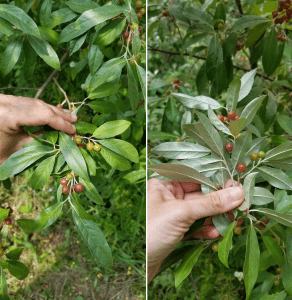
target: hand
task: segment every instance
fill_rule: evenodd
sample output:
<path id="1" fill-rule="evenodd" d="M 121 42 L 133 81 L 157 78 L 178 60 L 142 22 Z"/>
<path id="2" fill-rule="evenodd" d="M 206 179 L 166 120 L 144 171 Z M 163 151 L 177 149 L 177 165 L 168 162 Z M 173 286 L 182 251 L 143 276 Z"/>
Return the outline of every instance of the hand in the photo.
<path id="1" fill-rule="evenodd" d="M 201 185 L 193 183 L 185 183 L 174 181 L 168 182 L 152 179 L 148 181 L 148 206 L 147 211 L 148 215 L 147 226 L 147 254 L 148 260 L 147 264 L 148 272 L 148 283 L 154 278 L 160 267 L 163 261 L 174 249 L 184 236 L 194 222 L 199 219 L 227 212 L 239 206 L 244 200 L 243 190 L 241 186 L 223 189 L 203 196 L 199 191 Z M 220 235 L 216 228 L 211 226 L 212 222 L 208 217 L 202 229 L 195 234 L 194 237 L 208 239 L 218 238 Z M 231 186 L 229 181 L 226 186 Z"/>
<path id="2" fill-rule="evenodd" d="M 22 126 L 39 126 L 48 125 L 57 130 L 63 131 L 68 134 L 71 135 L 75 134 L 76 128 L 71 123 L 77 121 L 77 116 L 48 104 L 40 100 L 36 99 L 4 95 L 0 94 L 0 164 L 4 162 L 7 158 L 15 152 L 22 149 L 22 147 L 33 140 L 28 134 L 24 132 Z"/>

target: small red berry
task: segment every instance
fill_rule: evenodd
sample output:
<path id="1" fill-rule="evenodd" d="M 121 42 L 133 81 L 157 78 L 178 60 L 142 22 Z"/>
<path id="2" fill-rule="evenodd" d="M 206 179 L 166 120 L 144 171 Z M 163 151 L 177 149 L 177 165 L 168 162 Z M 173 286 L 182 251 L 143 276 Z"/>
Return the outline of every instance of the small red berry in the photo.
<path id="1" fill-rule="evenodd" d="M 236 115 L 234 118 L 234 120 L 236 120 L 240 119 L 240 115 Z"/>
<path id="2" fill-rule="evenodd" d="M 83 144 L 78 144 L 77 146 L 78 148 L 82 148 L 83 149 L 84 148 Z"/>
<path id="3" fill-rule="evenodd" d="M 291 6 L 287 3 L 284 3 L 283 6 L 284 9 L 289 9 L 290 7 Z"/>
<path id="4" fill-rule="evenodd" d="M 174 82 L 176 84 L 180 84 L 180 80 L 179 79 L 175 79 Z"/>
<path id="5" fill-rule="evenodd" d="M 6 218 L 4 221 L 4 225 L 11 225 L 12 224 L 12 220 L 10 218 Z"/>
<path id="6" fill-rule="evenodd" d="M 239 42 L 236 46 L 236 50 L 238 51 L 241 50 L 241 44 Z"/>
<path id="7" fill-rule="evenodd" d="M 136 14 L 138 19 L 141 19 L 143 17 L 142 13 L 139 12 Z"/>
<path id="8" fill-rule="evenodd" d="M 273 18 L 276 18 L 278 16 L 278 12 L 277 11 L 273 11 L 272 14 Z"/>
<path id="9" fill-rule="evenodd" d="M 60 181 L 60 184 L 64 186 L 67 186 L 68 184 L 68 180 L 66 178 L 62 178 Z"/>
<path id="10" fill-rule="evenodd" d="M 129 37 L 129 32 L 124 32 L 123 34 L 123 38 L 126 39 L 130 38 Z"/>
<path id="11" fill-rule="evenodd" d="M 230 152 L 232 152 L 234 145 L 231 143 L 227 143 L 225 146 L 226 150 Z"/>
<path id="12" fill-rule="evenodd" d="M 163 11 L 162 15 L 165 17 L 167 17 L 168 16 L 168 12 L 167 11 Z"/>
<path id="13" fill-rule="evenodd" d="M 228 112 L 228 115 L 227 115 L 230 120 L 233 120 L 234 119 L 236 115 L 234 111 L 232 111 Z"/>
<path id="14" fill-rule="evenodd" d="M 84 188 L 82 184 L 81 183 L 77 183 L 79 184 L 74 185 L 74 191 L 78 193 L 83 191 Z"/>
<path id="15" fill-rule="evenodd" d="M 237 170 L 241 173 L 245 172 L 246 168 L 246 166 L 242 163 L 241 163 L 237 166 Z"/>
<path id="16" fill-rule="evenodd" d="M 63 186 L 62 191 L 63 194 L 68 194 L 70 191 L 70 187 L 68 186 Z"/>
<path id="17" fill-rule="evenodd" d="M 225 116 L 224 117 L 223 121 L 226 125 L 229 121 L 229 118 Z"/>
<path id="18" fill-rule="evenodd" d="M 223 115 L 219 115 L 221 114 L 217 115 L 218 119 L 223 122 L 224 120 L 224 119 Z"/>
<path id="19" fill-rule="evenodd" d="M 174 88 L 177 89 L 180 87 L 177 85 L 176 84 Z"/>

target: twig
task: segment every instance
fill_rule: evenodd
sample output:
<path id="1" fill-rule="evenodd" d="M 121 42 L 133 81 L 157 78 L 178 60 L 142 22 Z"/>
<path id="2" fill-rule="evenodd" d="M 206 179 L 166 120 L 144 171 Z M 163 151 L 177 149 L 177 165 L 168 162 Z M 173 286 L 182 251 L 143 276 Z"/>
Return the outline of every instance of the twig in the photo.
<path id="1" fill-rule="evenodd" d="M 190 278 L 192 283 L 194 292 L 197 300 L 200 300 L 198 295 L 197 292 L 196 288 L 196 284 L 193 277 L 192 272 L 190 274 Z"/>
<path id="2" fill-rule="evenodd" d="M 241 17 L 244 13 L 243 12 L 243 10 L 241 5 L 241 1 L 240 0 L 236 0 L 236 4 L 239 11 Z"/>
<path id="3" fill-rule="evenodd" d="M 177 55 L 181 55 L 181 53 L 179 52 L 169 51 L 155 48 L 149 45 L 148 48 L 149 51 L 164 53 L 168 54 Z M 261 77 L 272 82 L 276 79 L 274 79 L 269 77 L 264 74 L 257 72 L 256 75 Z M 206 57 L 201 56 L 197 55 L 187 54 L 189 53 L 185 53 L 182 55 L 197 58 L 202 60 L 206 60 Z M 245 68 L 240 66 L 234 65 L 233 67 L 237 69 L 237 70 L 241 70 L 247 72 L 251 71 L 251 69 Z M 285 89 L 292 91 L 292 88 L 284 86 L 281 86 Z"/>
<path id="4" fill-rule="evenodd" d="M 70 112 L 71 110 L 71 104 L 68 98 L 66 93 L 58 83 L 56 79 L 54 77 L 53 79 L 60 90 L 63 94 L 68 105 Z"/>
<path id="5" fill-rule="evenodd" d="M 85 59 L 88 66 L 89 67 L 90 67 L 89 62 L 86 56 L 84 55 L 83 50 L 84 49 L 80 49 L 80 51 L 84 59 Z"/>
<path id="6" fill-rule="evenodd" d="M 58 72 L 58 70 L 54 70 L 44 83 L 38 90 L 34 98 L 39 98 L 42 93 Z M 66 52 L 63 56 L 60 61 L 60 65 L 62 65 L 64 63 L 67 58 L 69 54 L 70 48 L 68 48 L 67 50 L 66 48 Z"/>

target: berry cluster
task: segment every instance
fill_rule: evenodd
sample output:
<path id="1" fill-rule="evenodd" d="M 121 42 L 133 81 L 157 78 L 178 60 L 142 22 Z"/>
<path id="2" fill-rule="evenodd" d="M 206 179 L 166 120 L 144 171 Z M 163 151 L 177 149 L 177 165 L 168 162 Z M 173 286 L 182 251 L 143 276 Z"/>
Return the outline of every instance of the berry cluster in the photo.
<path id="1" fill-rule="evenodd" d="M 130 60 L 130 64 L 133 66 L 137 65 L 136 64 L 140 59 L 141 55 L 139 54 L 137 54 L 137 55 L 131 58 Z"/>
<path id="2" fill-rule="evenodd" d="M 228 112 L 227 117 L 219 114 L 218 116 L 217 114 L 218 119 L 225 124 L 226 124 L 231 120 L 238 120 L 240 117 L 240 115 L 235 115 L 237 114 L 233 111 L 229 111 L 231 112 Z"/>
<path id="3" fill-rule="evenodd" d="M 239 51 L 244 48 L 244 41 L 241 41 L 242 38 L 239 34 L 238 38 L 238 42 L 236 46 L 236 50 Z"/>
<path id="4" fill-rule="evenodd" d="M 142 28 L 139 28 L 139 25 L 136 23 L 132 23 L 132 25 L 127 25 L 124 30 L 123 35 L 122 33 L 123 39 L 125 39 L 127 43 L 127 44 L 131 44 L 133 40 L 132 37 L 133 33 L 136 27 L 137 29 L 138 27 L 138 35 L 140 36 L 143 32 Z"/>
<path id="5" fill-rule="evenodd" d="M 10 218 L 13 212 L 13 209 L 11 207 L 8 207 L 4 209 L 9 209 L 9 211 L 8 218 L 5 219 L 3 224 L 8 226 L 9 229 L 13 229 L 14 228 L 14 224 L 12 224 L 12 222 L 11 218 Z M 3 228 L 4 227 L 0 227 L 0 232 Z M 0 253 L 1 251 L 1 246 L 0 248 Z M 2 253 L 1 255 L 3 255 Z"/>
<path id="6" fill-rule="evenodd" d="M 97 152 L 101 150 L 101 146 L 97 143 L 88 142 L 86 145 L 87 150 L 91 151 L 92 150 L 96 151 Z M 82 143 L 82 138 L 80 136 L 76 136 L 74 140 L 78 147 L 83 149 L 84 147 Z"/>
<path id="7" fill-rule="evenodd" d="M 272 15 L 274 19 L 274 24 L 283 24 L 284 22 L 288 23 L 291 19 L 292 17 L 291 0 L 288 0 L 284 1 L 279 1 L 278 6 L 279 4 L 277 11 L 273 11 L 272 14 Z"/>
<path id="8" fill-rule="evenodd" d="M 277 32 L 276 30 L 277 36 L 278 41 L 283 42 L 287 41 L 289 39 L 287 37 L 282 35 L 283 34 L 279 34 L 278 30 Z"/>
<path id="9" fill-rule="evenodd" d="M 175 79 L 173 83 L 174 84 L 174 88 L 177 89 L 179 88 L 180 84 L 180 80 L 179 79 Z"/>
<path id="10" fill-rule="evenodd" d="M 75 181 L 75 177 L 72 173 L 68 173 L 64 179 L 63 177 L 60 181 L 60 184 L 63 186 L 62 191 L 63 194 L 68 194 L 70 191 L 69 183 L 73 184 L 73 181 Z M 82 192 L 84 188 L 82 184 L 81 183 L 77 183 L 71 186 L 71 190 L 73 190 L 78 193 Z"/>
<path id="11" fill-rule="evenodd" d="M 135 5 L 136 9 L 140 10 L 136 13 L 138 19 L 141 19 L 143 16 L 144 15 L 146 14 L 146 10 L 143 6 L 143 2 L 139 0 L 135 2 Z"/>
<path id="12" fill-rule="evenodd" d="M 269 223 L 270 219 L 271 218 L 268 218 L 257 222 L 258 225 L 260 230 L 264 230 L 265 229 L 267 224 Z"/>

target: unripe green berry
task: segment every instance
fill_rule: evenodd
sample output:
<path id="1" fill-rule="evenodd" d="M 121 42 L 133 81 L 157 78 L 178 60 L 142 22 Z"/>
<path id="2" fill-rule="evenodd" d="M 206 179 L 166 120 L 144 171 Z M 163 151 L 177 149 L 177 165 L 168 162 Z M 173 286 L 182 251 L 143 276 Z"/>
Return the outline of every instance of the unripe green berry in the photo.
<path id="1" fill-rule="evenodd" d="M 258 160 L 258 154 L 254 153 L 253 152 L 250 156 L 250 158 L 253 162 L 254 161 Z"/>
<path id="2" fill-rule="evenodd" d="M 265 159 L 265 152 L 263 151 L 259 151 L 261 152 L 257 152 L 259 153 L 257 154 L 259 158 L 263 159 L 264 157 Z"/>

